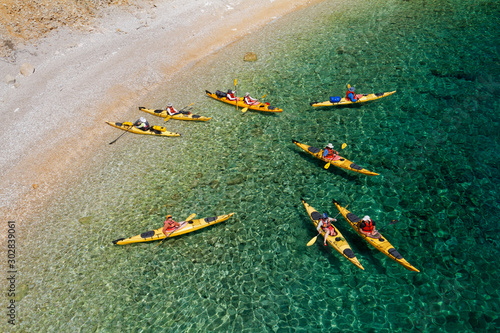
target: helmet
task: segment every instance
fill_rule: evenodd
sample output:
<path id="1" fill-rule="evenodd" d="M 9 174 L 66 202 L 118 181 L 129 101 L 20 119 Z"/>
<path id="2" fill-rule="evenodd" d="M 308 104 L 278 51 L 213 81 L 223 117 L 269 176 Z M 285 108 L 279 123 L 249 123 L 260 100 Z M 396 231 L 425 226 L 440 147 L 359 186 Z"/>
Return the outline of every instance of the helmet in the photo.
<path id="1" fill-rule="evenodd" d="M 140 117 L 139 120 L 142 122 L 146 122 L 146 119 L 144 117 Z"/>
<path id="2" fill-rule="evenodd" d="M 167 218 L 172 218 L 172 215 L 167 215 L 166 218 L 169 219 Z"/>
<path id="3" fill-rule="evenodd" d="M 370 217 L 368 216 L 364 216 L 362 220 L 365 221 L 369 221 L 370 219 Z"/>
<path id="4" fill-rule="evenodd" d="M 322 216 L 323 219 L 329 218 L 328 217 L 327 213 L 323 213 Z"/>
<path id="5" fill-rule="evenodd" d="M 249 96 L 249 93 L 247 92 L 246 91 L 245 96 Z"/>
<path id="6" fill-rule="evenodd" d="M 348 91 L 353 92 L 355 91 L 355 88 L 351 86 L 351 87 L 348 88 Z"/>
<path id="7" fill-rule="evenodd" d="M 172 107 L 172 103 L 168 103 L 167 106 L 168 107 Z"/>
<path id="8" fill-rule="evenodd" d="M 232 93 L 232 90 L 230 89 L 228 89 L 227 93 Z"/>
<path id="9" fill-rule="evenodd" d="M 328 143 L 327 147 L 333 149 L 333 145 L 330 143 Z"/>

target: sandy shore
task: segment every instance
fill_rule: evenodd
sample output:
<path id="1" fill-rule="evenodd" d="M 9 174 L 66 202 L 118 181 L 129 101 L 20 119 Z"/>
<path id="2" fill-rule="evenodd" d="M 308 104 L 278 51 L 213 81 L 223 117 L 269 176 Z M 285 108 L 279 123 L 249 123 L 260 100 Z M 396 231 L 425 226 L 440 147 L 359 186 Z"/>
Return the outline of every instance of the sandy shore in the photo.
<path id="1" fill-rule="evenodd" d="M 204 1 L 166 0 L 155 4 L 146 2 L 125 8 L 115 7 L 105 9 L 95 25 L 85 32 L 60 29 L 43 39 L 17 47 L 13 57 L 0 62 L 0 71 L 3 75 L 0 82 L 0 110 L 3 122 L 0 138 L 2 149 L 0 156 L 1 181 L 0 186 L 0 214 L 4 216 L 3 220 L 22 220 L 23 216 L 46 202 L 58 187 L 74 179 L 94 161 L 94 153 L 108 138 L 103 119 L 113 119 L 136 107 L 141 98 L 195 62 L 279 17 L 320 0 L 289 1 L 285 0 L 222 0 Z M 27 63 L 33 66 L 34 72 L 27 76 L 20 73 L 22 66 Z"/>

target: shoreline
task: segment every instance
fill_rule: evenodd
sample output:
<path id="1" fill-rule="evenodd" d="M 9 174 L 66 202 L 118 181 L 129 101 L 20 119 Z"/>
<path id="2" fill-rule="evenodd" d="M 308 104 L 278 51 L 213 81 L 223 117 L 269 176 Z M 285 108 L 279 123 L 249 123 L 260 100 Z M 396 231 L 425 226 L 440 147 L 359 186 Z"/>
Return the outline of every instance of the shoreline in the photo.
<path id="1" fill-rule="evenodd" d="M 63 28 L 49 36 L 18 49 L 14 63 L 0 62 L 1 71 L 16 78 L 16 83 L 7 83 L 5 78 L 0 87 L 1 112 L 6 123 L 0 137 L 6 148 L 0 159 L 1 181 L 0 213 L 7 220 L 21 221 L 31 212 L 44 206 L 61 186 L 73 182 L 98 159 L 104 158 L 110 133 L 119 134 L 104 126 L 103 119 L 112 120 L 129 113 L 149 94 L 180 72 L 231 43 L 281 17 L 322 0 L 305 0 L 292 4 L 284 0 L 275 0 L 263 6 L 261 1 L 239 1 L 233 8 L 221 0 L 209 7 L 204 4 L 182 2 L 176 0 L 153 4 L 144 2 L 132 12 L 116 7 L 106 8 L 93 31 L 84 33 Z M 34 66 L 34 73 L 28 76 L 19 75 L 19 69 L 25 62 Z"/>

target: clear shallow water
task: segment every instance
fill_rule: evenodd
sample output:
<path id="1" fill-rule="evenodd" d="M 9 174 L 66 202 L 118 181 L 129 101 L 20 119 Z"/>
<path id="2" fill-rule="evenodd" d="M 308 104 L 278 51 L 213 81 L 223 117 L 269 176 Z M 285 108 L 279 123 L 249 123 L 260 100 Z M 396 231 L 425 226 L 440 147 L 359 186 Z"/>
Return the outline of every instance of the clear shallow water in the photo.
<path id="1" fill-rule="evenodd" d="M 168 101 L 184 105 L 196 102 L 196 113 L 214 117 L 209 123 L 166 122 L 167 129 L 184 134 L 181 138 L 150 138 L 128 135 L 109 148 L 109 158 L 32 218 L 37 230 L 20 230 L 26 239 L 19 257 L 21 276 L 18 287 L 25 295 L 18 303 L 18 331 L 133 331 L 216 331 L 220 332 L 305 331 L 337 331 L 494 332 L 499 325 L 498 226 L 498 113 L 499 108 L 498 1 L 367 1 L 345 4 L 328 1 L 277 21 L 198 64 L 172 84 L 146 98 L 144 106 L 161 107 Z M 320 211 L 336 214 L 331 198 L 339 200 L 357 215 L 369 215 L 382 227 L 397 217 L 400 222 L 385 229 L 383 234 L 420 273 L 410 272 L 370 247 L 340 217 L 338 225 L 366 270 L 361 271 L 319 241 L 313 247 L 304 246 L 316 233 L 300 201 L 301 197 Z M 195 211 L 202 218 L 235 211 L 230 221 L 164 242 L 114 247 L 110 241 L 160 227 L 167 212 L 180 221 Z M 204 90 L 228 89 L 237 77 L 240 93 L 248 92 L 286 110 L 278 115 L 249 112 L 244 113 L 204 96 Z M 349 144 L 341 155 L 382 176 L 369 177 L 335 168 L 323 169 L 323 164 L 292 144 L 293 139 L 316 146 Z M 356 86 L 358 93 L 398 90 L 396 94 L 372 103 L 348 108 L 312 109 L 308 102 L 328 100 L 329 96 L 344 94 L 346 82 Z M 256 51 L 260 60 L 254 64 L 240 61 L 246 51 Z M 162 120 L 147 116 L 152 123 L 163 124 Z M 139 117 L 139 111 L 130 110 L 130 118 Z"/>

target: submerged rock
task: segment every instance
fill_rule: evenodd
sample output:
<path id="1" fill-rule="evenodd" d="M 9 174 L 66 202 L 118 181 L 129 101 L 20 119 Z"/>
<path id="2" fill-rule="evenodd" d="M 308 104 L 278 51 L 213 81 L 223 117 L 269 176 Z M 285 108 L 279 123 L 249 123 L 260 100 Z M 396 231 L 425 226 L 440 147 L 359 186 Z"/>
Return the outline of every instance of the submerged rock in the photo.
<path id="1" fill-rule="evenodd" d="M 89 224 L 92 220 L 92 216 L 86 216 L 88 217 L 83 217 L 78 220 L 80 223 L 86 225 L 84 224 Z"/>
<path id="2" fill-rule="evenodd" d="M 35 70 L 34 66 L 28 63 L 24 63 L 21 65 L 20 72 L 23 76 L 29 76 L 35 72 Z"/>
<path id="3" fill-rule="evenodd" d="M 14 76 L 7 74 L 5 77 L 5 82 L 8 84 L 14 84 L 16 82 L 16 78 Z"/>
<path id="4" fill-rule="evenodd" d="M 253 62 L 257 61 L 257 54 L 253 52 L 247 52 L 245 55 L 243 60 L 249 62 Z"/>

